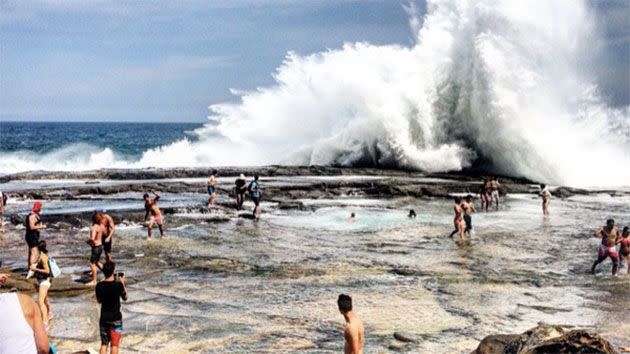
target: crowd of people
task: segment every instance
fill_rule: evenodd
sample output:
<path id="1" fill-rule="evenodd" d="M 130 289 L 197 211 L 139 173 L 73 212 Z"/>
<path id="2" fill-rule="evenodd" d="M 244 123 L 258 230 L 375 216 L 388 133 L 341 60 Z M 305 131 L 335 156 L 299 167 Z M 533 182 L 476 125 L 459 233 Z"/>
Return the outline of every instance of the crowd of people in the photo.
<path id="1" fill-rule="evenodd" d="M 9 321 L 0 321 L 0 353 L 48 353 L 53 349 L 48 340 L 47 333 L 53 314 L 48 295 L 55 274 L 56 262 L 48 256 L 47 242 L 40 239 L 40 231 L 48 227 L 41 220 L 42 202 L 36 201 L 25 220 L 25 239 L 27 246 L 27 278 L 35 277 L 37 281 L 37 306 L 29 296 L 13 293 L 0 293 L 0 317 Z M 123 329 L 120 299 L 127 301 L 128 297 L 124 273 L 116 273 L 112 247 L 112 242 L 116 227 L 114 219 L 103 210 L 95 210 L 92 215 L 89 240 L 85 241 L 91 246 L 90 261 L 90 280 L 86 285 L 95 286 L 96 301 L 101 305 L 99 324 L 101 341 L 100 354 L 118 354 Z M 630 230 L 626 226 L 620 233 L 611 218 L 593 234 L 602 240 L 598 250 L 598 257 L 593 264 L 591 270 L 594 275 L 597 266 L 607 258 L 612 259 L 612 275 L 617 275 L 621 261 L 626 261 L 628 274 L 630 274 Z M 362 353 L 365 339 L 363 323 L 353 310 L 351 297 L 342 293 L 338 298 L 338 307 L 345 320 L 344 336 L 345 340 L 344 353 Z M 234 193 L 236 210 L 241 210 L 247 192 L 254 205 L 252 215 L 254 220 L 259 220 L 261 211 L 262 189 L 257 175 L 247 184 L 246 177 L 242 174 L 235 179 Z M 472 214 L 476 212 L 473 196 L 469 194 L 465 198 L 455 197 L 453 207 L 455 215 L 454 222 L 455 228 L 450 237 L 458 233 L 461 240 L 470 237 L 473 229 Z M 152 228 L 157 225 L 163 238 L 164 234 L 163 215 L 158 203 L 161 197 L 157 192 L 150 190 L 143 194 L 145 213 L 144 221 L 147 228 L 147 240 L 152 240 Z M 497 178 L 483 180 L 479 196 L 482 211 L 487 211 L 492 204 L 498 211 L 500 206 L 500 184 Z M 207 182 L 208 198 L 207 207 L 212 207 L 216 201 L 218 189 L 217 171 L 213 170 Z M 539 195 L 542 199 L 543 214 L 548 216 L 551 193 L 545 185 L 541 183 Z M 0 194 L 0 226 L 7 195 Z M 10 275 L 0 273 L 0 284 L 4 283 Z M 408 217 L 413 218 L 417 217 L 416 210 L 410 209 Z M 354 212 L 346 219 L 351 222 L 357 217 Z M 99 270 L 104 277 L 99 283 L 98 278 Z M 16 325 L 8 325 L 14 319 Z M 104 262 L 100 262 L 104 251 Z"/>

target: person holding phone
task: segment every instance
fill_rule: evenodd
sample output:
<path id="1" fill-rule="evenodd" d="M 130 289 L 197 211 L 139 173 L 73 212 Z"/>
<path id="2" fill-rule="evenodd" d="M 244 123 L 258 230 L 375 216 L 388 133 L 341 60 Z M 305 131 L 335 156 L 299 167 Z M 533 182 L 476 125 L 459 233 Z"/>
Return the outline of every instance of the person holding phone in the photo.
<path id="1" fill-rule="evenodd" d="M 115 275 L 115 264 L 112 262 L 106 262 L 103 266 L 103 271 L 105 278 L 96 285 L 95 291 L 97 300 L 101 305 L 101 310 L 99 323 L 101 340 L 100 354 L 106 354 L 109 346 L 111 354 L 119 354 L 119 346 L 123 330 L 120 298 L 127 302 L 127 290 L 125 284 L 125 280 L 124 273 L 119 273 Z"/>

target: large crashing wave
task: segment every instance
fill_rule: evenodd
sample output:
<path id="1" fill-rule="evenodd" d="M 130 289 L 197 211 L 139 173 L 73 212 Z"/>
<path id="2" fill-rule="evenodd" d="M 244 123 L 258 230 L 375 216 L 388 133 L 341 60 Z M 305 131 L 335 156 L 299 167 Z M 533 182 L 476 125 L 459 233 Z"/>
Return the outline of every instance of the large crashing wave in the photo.
<path id="1" fill-rule="evenodd" d="M 412 17 L 412 24 L 423 23 L 417 32 L 417 43 L 411 47 L 370 45 L 366 43 L 346 44 L 343 48 L 305 56 L 290 53 L 275 74 L 276 84 L 253 92 L 233 92 L 242 99 L 236 104 L 211 105 L 213 123 L 198 130 L 199 140 L 195 142 L 185 140 L 145 152 L 139 161 L 127 162 L 116 158 L 111 151 L 98 152 L 99 159 L 89 158 L 80 168 L 119 167 L 293 164 L 382 166 L 430 171 L 454 171 L 473 166 L 492 173 L 523 177 L 560 184 L 583 185 L 626 185 L 630 172 L 628 109 L 611 109 L 600 101 L 593 79 L 583 72 L 597 37 L 586 5 L 575 1 L 429 1 L 426 16 L 421 20 Z"/>

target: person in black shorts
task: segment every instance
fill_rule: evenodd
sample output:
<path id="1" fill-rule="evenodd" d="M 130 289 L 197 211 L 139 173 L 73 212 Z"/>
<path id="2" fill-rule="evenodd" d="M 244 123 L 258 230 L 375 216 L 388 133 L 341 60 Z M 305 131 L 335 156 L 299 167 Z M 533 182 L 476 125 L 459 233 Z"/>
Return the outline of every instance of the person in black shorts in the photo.
<path id="1" fill-rule="evenodd" d="M 25 239 L 28 247 L 27 266 L 28 271 L 27 275 L 27 279 L 33 276 L 34 272 L 30 270 L 32 265 L 34 265 L 39 256 L 38 246 L 40 239 L 40 230 L 47 228 L 46 224 L 42 223 L 40 217 L 40 212 L 42 208 L 42 203 L 38 201 L 33 204 L 31 213 L 27 217 L 25 221 L 26 230 Z"/>
<path id="2" fill-rule="evenodd" d="M 246 190 L 245 185 L 246 187 L 246 179 L 244 175 L 245 174 L 240 174 L 240 176 L 236 178 L 235 183 L 236 206 L 236 209 L 239 210 L 241 209 L 244 202 L 244 195 Z"/>
<path id="3" fill-rule="evenodd" d="M 103 234 L 102 239 L 103 250 L 105 254 L 106 261 L 112 262 L 112 240 L 115 229 L 115 224 L 113 218 L 102 210 L 94 212 L 96 213 L 100 221 L 100 223 L 103 228 Z"/>
<path id="4" fill-rule="evenodd" d="M 119 273 L 117 278 L 114 276 L 115 266 L 114 262 L 106 262 L 103 266 L 103 271 L 105 278 L 96 285 L 95 291 L 97 300 L 101 305 L 101 310 L 99 324 L 101 343 L 100 354 L 106 354 L 109 345 L 110 347 L 110 354 L 119 354 L 119 346 L 123 329 L 120 298 L 127 302 L 127 292 L 123 273 Z"/>
<path id="5" fill-rule="evenodd" d="M 105 227 L 101 223 L 101 217 L 98 212 L 92 215 L 92 221 L 93 223 L 90 230 L 90 238 L 87 242 L 91 247 L 90 263 L 91 273 L 91 281 L 87 285 L 93 286 L 97 284 L 97 270 L 102 269 L 102 265 L 100 263 L 100 259 L 103 252 L 103 247 L 102 242 L 105 231 Z"/>
<path id="6" fill-rule="evenodd" d="M 259 176 L 255 175 L 253 181 L 249 183 L 248 189 L 250 196 L 251 200 L 253 201 L 255 205 L 253 213 L 254 220 L 258 220 L 260 216 L 260 201 L 262 193 L 260 187 L 258 180 L 259 180 Z"/>

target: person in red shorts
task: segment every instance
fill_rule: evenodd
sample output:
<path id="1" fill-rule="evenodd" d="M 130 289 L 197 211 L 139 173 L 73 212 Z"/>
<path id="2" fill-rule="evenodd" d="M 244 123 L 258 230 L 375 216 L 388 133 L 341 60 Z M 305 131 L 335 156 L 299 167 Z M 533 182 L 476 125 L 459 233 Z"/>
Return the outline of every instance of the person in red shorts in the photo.
<path id="1" fill-rule="evenodd" d="M 118 277 L 114 277 L 115 265 L 113 262 L 108 262 L 103 265 L 103 271 L 105 279 L 98 283 L 95 290 L 97 300 L 101 305 L 101 311 L 99 323 L 101 340 L 100 354 L 106 354 L 109 345 L 111 354 L 118 354 L 120 341 L 122 336 L 122 315 L 120 311 L 120 298 L 127 302 L 127 292 L 124 279 L 124 274 L 120 273 Z"/>
<path id="2" fill-rule="evenodd" d="M 627 225 L 623 229 L 621 237 L 619 241 L 620 245 L 621 245 L 619 253 L 620 253 L 621 261 L 625 261 L 627 266 L 627 270 L 626 274 L 630 274 L 630 229 Z M 620 268 L 624 268 L 621 265 Z"/>
<path id="3" fill-rule="evenodd" d="M 593 263 L 591 271 L 593 275 L 597 265 L 604 261 L 607 257 L 611 258 L 613 264 L 612 269 L 612 274 L 614 277 L 617 273 L 619 260 L 619 256 L 617 252 L 616 246 L 620 238 L 620 233 L 613 219 L 608 219 L 605 226 L 603 226 L 594 233 L 594 236 L 602 239 L 601 243 L 598 248 L 598 259 Z"/>

